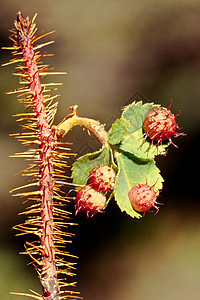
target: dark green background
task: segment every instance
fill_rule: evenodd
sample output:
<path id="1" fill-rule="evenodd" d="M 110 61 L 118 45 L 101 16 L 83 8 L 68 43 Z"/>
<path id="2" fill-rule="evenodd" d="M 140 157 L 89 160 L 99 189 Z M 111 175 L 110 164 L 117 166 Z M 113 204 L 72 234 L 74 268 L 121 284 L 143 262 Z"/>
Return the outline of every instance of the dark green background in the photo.
<path id="1" fill-rule="evenodd" d="M 80 257 L 78 264 L 77 288 L 86 300 L 170 300 L 199 300 L 200 288 L 199 281 L 200 273 L 199 168 L 200 87 L 200 1 L 170 1 L 134 0 L 115 1 L 33 0 L 1 1 L 0 18 L 0 46 L 12 45 L 8 39 L 8 29 L 13 28 L 13 22 L 19 9 L 25 15 L 32 17 L 37 11 L 38 15 L 36 21 L 39 32 L 57 30 L 52 37 L 57 43 L 45 48 L 55 57 L 48 58 L 48 63 L 58 71 L 66 71 L 68 75 L 48 78 L 53 81 L 62 81 L 64 85 L 59 88 L 60 94 L 58 112 L 55 123 L 59 122 L 68 112 L 68 106 L 79 104 L 79 115 L 97 119 L 107 124 L 107 130 L 120 113 L 120 108 L 135 100 L 153 101 L 167 107 L 173 98 L 172 110 L 176 115 L 181 109 L 181 116 L 176 120 L 188 135 L 174 140 L 179 149 L 170 146 L 168 156 L 156 159 L 166 181 L 164 188 L 158 201 L 165 202 L 158 215 L 148 214 L 141 220 L 132 219 L 125 214 L 121 214 L 114 201 L 109 206 L 106 213 L 87 220 L 84 215 L 74 219 L 81 225 L 72 229 L 76 236 L 71 250 Z M 18 298 L 9 294 L 9 291 L 27 292 L 29 288 L 40 291 L 40 285 L 31 266 L 26 266 L 30 259 L 17 255 L 23 248 L 24 239 L 16 238 L 10 228 L 24 219 L 16 215 L 23 210 L 20 199 L 12 198 L 8 191 L 24 182 L 22 177 L 14 175 L 26 166 L 25 161 L 7 157 L 23 149 L 9 133 L 18 132 L 18 125 L 10 115 L 20 112 L 23 108 L 17 103 L 16 96 L 6 96 L 5 92 L 18 87 L 17 77 L 11 75 L 14 70 L 13 66 L 1 68 L 0 77 L 0 166 L 1 170 L 0 177 L 0 299 L 7 300 Z M 72 150 L 78 153 L 98 149 L 99 144 L 95 138 L 89 136 L 79 128 L 75 128 L 66 139 L 73 143 Z M 8 61 L 11 57 L 10 52 L 1 50 L 0 63 Z"/>

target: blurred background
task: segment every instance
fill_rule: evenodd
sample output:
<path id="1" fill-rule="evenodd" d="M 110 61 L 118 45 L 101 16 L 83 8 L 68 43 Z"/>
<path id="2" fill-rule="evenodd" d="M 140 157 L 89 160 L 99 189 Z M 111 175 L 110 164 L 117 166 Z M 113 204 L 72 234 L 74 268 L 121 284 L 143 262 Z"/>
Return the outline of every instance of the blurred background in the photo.
<path id="1" fill-rule="evenodd" d="M 18 11 L 31 18 L 38 12 L 37 22 L 38 32 L 56 30 L 53 37 L 55 44 L 48 46 L 45 50 L 56 55 L 44 61 L 55 67 L 55 71 L 66 71 L 68 75 L 52 77 L 48 80 L 63 82 L 63 86 L 59 87 L 59 105 L 55 123 L 59 123 L 68 113 L 68 106 L 79 104 L 79 115 L 98 119 L 109 128 L 114 120 L 120 116 L 120 109 L 134 100 L 152 101 L 168 107 L 172 98 L 172 112 L 176 115 L 181 109 L 181 114 L 177 121 L 187 135 L 174 141 L 180 148 L 170 146 L 168 156 L 157 158 L 157 163 L 166 182 L 159 201 L 164 203 L 157 215 L 147 213 L 144 219 L 136 220 L 120 212 L 114 201 L 110 203 L 105 213 L 89 219 L 81 215 L 73 219 L 80 224 L 70 229 L 76 234 L 70 251 L 80 257 L 77 266 L 77 289 L 86 300 L 140 300 L 199 299 L 200 289 L 200 246 L 199 163 L 200 95 L 200 2 L 195 0 L 187 1 L 173 1 L 135 0 L 111 1 L 37 0 L 0 0 L 1 8 L 0 46 L 11 46 L 8 35 Z M 18 79 L 12 75 L 15 66 L 1 67 L 0 81 L 0 206 L 0 300 L 17 299 L 17 296 L 9 295 L 10 291 L 27 292 L 29 288 L 41 292 L 41 288 L 36 275 L 27 257 L 17 254 L 23 250 L 24 239 L 15 237 L 15 232 L 10 228 L 24 219 L 17 214 L 24 209 L 20 199 L 12 198 L 8 191 L 23 184 L 23 177 L 14 175 L 27 166 L 23 160 L 8 157 L 18 151 L 23 151 L 21 145 L 8 134 L 18 132 L 18 125 L 12 115 L 22 111 L 22 106 L 17 103 L 16 96 L 9 96 L 4 93 L 18 87 Z M 73 143 L 71 151 L 80 154 L 97 150 L 100 146 L 95 137 L 90 137 L 78 127 L 68 134 L 67 140 Z M 8 61 L 11 57 L 10 51 L 0 50 L 0 64 Z"/>

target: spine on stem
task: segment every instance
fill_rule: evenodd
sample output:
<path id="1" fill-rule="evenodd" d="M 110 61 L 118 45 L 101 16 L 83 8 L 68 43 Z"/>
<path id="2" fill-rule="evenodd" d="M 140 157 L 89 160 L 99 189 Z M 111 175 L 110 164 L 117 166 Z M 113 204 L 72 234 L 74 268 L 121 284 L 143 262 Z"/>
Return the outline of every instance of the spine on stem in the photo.
<path id="1" fill-rule="evenodd" d="M 69 154 L 68 143 L 59 142 L 57 136 L 52 128 L 52 124 L 57 108 L 57 103 L 52 102 L 58 96 L 51 96 L 48 92 L 56 89 L 53 84 L 41 84 L 41 77 L 51 74 L 61 74 L 54 72 L 50 72 L 48 65 L 41 64 L 40 59 L 48 55 L 37 50 L 53 42 L 51 42 L 35 45 L 36 42 L 52 33 L 42 34 L 35 35 L 37 29 L 34 22 L 36 15 L 32 20 L 25 18 L 19 11 L 15 25 L 15 29 L 11 30 L 11 34 L 10 38 L 14 43 L 12 47 L 5 48 L 13 51 L 14 58 L 5 65 L 17 63 L 17 72 L 13 74 L 19 76 L 19 80 L 23 87 L 7 93 L 19 93 L 19 102 L 23 103 L 25 107 L 24 112 L 17 115 L 18 121 L 22 121 L 21 128 L 22 132 L 14 135 L 24 145 L 30 147 L 24 152 L 15 154 L 15 157 L 23 157 L 32 162 L 29 165 L 25 170 L 21 172 L 23 176 L 27 176 L 29 180 L 28 184 L 13 190 L 18 192 L 14 196 L 26 197 L 26 202 L 31 203 L 22 214 L 26 214 L 27 218 L 23 224 L 15 226 L 20 235 L 32 234 L 36 237 L 35 241 L 25 243 L 25 253 L 30 256 L 39 276 L 43 291 L 43 296 L 33 292 L 31 294 L 15 293 L 24 296 L 28 296 L 36 299 L 55 300 L 73 299 L 79 298 L 71 288 L 76 284 L 68 282 L 68 276 L 73 276 L 74 264 L 68 261 L 68 257 L 74 257 L 65 251 L 65 246 L 67 242 L 71 242 L 71 238 L 72 234 L 67 232 L 66 227 L 71 226 L 70 214 L 61 207 L 66 205 L 65 201 L 69 201 L 64 196 L 61 189 L 61 182 L 67 180 L 64 169 L 67 167 L 66 159 Z M 26 191 L 29 187 L 32 191 Z M 61 149 L 66 150 L 63 154 Z"/>

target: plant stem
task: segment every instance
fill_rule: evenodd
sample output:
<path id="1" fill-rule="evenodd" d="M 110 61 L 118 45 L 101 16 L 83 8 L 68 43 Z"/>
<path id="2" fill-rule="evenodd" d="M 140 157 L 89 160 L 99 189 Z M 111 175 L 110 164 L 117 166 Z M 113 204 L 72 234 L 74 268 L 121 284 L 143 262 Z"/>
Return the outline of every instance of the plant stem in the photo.
<path id="1" fill-rule="evenodd" d="M 39 169 L 41 201 L 40 207 L 41 213 L 41 229 L 40 238 L 41 246 L 43 250 L 41 254 L 41 270 L 40 279 L 44 293 L 45 300 L 56 300 L 60 299 L 59 292 L 59 286 L 57 280 L 57 273 L 55 259 L 55 250 L 53 236 L 53 160 L 55 144 L 56 141 L 54 137 L 47 121 L 46 113 L 43 96 L 43 89 L 41 85 L 37 64 L 35 52 L 29 34 L 27 21 L 20 12 L 17 15 L 18 28 L 19 26 L 18 35 L 18 39 L 27 71 L 27 78 L 29 81 L 29 86 L 32 97 L 32 104 L 37 122 L 37 127 L 40 151 L 40 169 Z"/>
<path id="2" fill-rule="evenodd" d="M 90 130 L 99 140 L 103 145 L 107 145 L 108 141 L 108 134 L 104 128 L 104 126 L 98 121 L 93 119 L 87 118 L 79 117 L 77 113 L 77 105 L 68 108 L 72 110 L 72 114 L 69 115 L 65 118 L 63 120 L 58 126 L 54 126 L 54 129 L 58 138 L 64 138 L 65 135 L 75 126 L 81 126 L 88 130 Z"/>

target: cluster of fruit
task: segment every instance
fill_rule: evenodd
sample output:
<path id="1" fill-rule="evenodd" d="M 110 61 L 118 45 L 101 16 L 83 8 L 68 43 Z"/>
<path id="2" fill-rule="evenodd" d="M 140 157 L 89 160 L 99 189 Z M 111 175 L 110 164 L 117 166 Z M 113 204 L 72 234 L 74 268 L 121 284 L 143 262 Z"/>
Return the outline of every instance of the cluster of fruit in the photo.
<path id="1" fill-rule="evenodd" d="M 76 206 L 76 214 L 81 211 L 86 212 L 87 216 L 91 216 L 98 212 L 102 212 L 105 208 L 107 204 L 106 194 L 110 193 L 114 188 L 116 176 L 114 169 L 108 166 L 104 165 L 103 166 L 97 165 L 90 173 L 88 179 L 89 184 L 82 187 L 77 193 L 75 198 Z"/>
<path id="2" fill-rule="evenodd" d="M 105 166 L 98 166 L 91 170 L 88 180 L 89 184 L 82 187 L 77 193 L 75 198 L 76 206 L 76 215 L 81 211 L 87 213 L 87 216 L 92 216 L 98 212 L 103 212 L 107 204 L 106 194 L 110 193 L 114 188 L 116 174 L 112 167 Z M 156 205 L 157 193 L 154 191 L 153 186 L 149 186 L 148 184 L 138 184 L 133 186 L 129 192 L 129 198 L 132 206 L 136 211 L 141 212 L 149 211 L 153 207 L 158 210 L 158 207 Z"/>
<path id="3" fill-rule="evenodd" d="M 105 208 L 108 202 L 106 196 L 111 194 L 114 189 L 117 175 L 112 167 L 105 165 L 98 165 L 91 171 L 87 180 L 88 184 L 79 189 L 75 198 L 76 205 L 76 214 L 81 211 L 86 212 L 87 216 L 91 216 L 98 212 L 102 212 Z M 158 145 L 162 145 L 162 142 L 168 140 L 174 145 L 171 139 L 172 136 L 177 136 L 182 134 L 175 131 L 179 128 L 175 120 L 178 115 L 174 116 L 169 109 L 160 107 L 154 109 L 148 113 L 143 123 L 144 139 L 149 139 Z M 153 206 L 158 211 L 157 203 L 156 201 L 159 191 L 155 191 L 153 186 L 148 185 L 147 182 L 144 184 L 135 184 L 129 191 L 128 196 L 133 209 L 138 212 L 144 212 L 149 211 Z"/>

